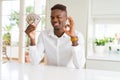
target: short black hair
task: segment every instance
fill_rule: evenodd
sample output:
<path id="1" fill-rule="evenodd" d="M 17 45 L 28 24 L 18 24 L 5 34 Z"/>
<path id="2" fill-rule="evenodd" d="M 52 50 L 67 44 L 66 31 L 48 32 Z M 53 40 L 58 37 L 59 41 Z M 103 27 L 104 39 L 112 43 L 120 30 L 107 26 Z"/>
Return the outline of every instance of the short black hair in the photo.
<path id="1" fill-rule="evenodd" d="M 66 7 L 65 5 L 61 4 L 57 4 L 55 5 L 50 9 L 53 10 L 57 9 L 67 12 Z"/>

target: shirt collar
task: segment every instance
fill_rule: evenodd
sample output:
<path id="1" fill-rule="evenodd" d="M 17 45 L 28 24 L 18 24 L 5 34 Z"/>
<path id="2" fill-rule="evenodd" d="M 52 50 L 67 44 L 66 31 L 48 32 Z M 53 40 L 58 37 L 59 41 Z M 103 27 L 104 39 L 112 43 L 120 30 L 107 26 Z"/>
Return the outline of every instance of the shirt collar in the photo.
<path id="1" fill-rule="evenodd" d="M 49 31 L 49 36 L 56 37 L 57 37 L 54 33 L 54 31 L 52 30 Z M 64 38 L 70 37 L 65 33 L 60 37 L 66 37 Z"/>
<path id="2" fill-rule="evenodd" d="M 48 34 L 50 35 L 48 36 L 55 36 L 53 30 L 50 30 Z"/>

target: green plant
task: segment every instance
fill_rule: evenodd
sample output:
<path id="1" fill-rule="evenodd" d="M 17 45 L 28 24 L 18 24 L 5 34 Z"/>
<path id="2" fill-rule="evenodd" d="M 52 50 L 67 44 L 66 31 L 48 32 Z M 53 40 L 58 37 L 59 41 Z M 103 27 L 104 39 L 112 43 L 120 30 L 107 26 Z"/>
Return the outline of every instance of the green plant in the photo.
<path id="1" fill-rule="evenodd" d="M 6 45 L 10 45 L 11 43 L 11 37 L 10 33 L 6 33 L 7 34 L 4 34 L 3 38 L 5 46 Z"/>
<path id="2" fill-rule="evenodd" d="M 30 13 L 34 12 L 34 7 L 30 6 L 27 6 L 26 9 L 26 15 L 30 14 Z"/>
<path id="3" fill-rule="evenodd" d="M 102 38 L 104 39 L 95 39 L 94 43 L 95 43 L 96 46 L 104 46 L 108 41 L 108 39 L 106 38 Z"/>
<path id="4" fill-rule="evenodd" d="M 108 42 L 112 42 L 116 39 L 114 37 L 108 37 Z"/>
<path id="5" fill-rule="evenodd" d="M 107 43 L 110 42 L 110 43 L 114 41 L 116 39 L 113 37 L 105 37 L 101 39 L 95 39 L 95 41 L 94 42 L 96 46 L 103 46 Z"/>
<path id="6" fill-rule="evenodd" d="M 12 11 L 10 15 L 9 19 L 11 23 L 12 24 L 14 25 L 12 26 L 18 26 L 19 20 L 19 12 L 15 11 Z"/>
<path id="7" fill-rule="evenodd" d="M 14 24 L 9 24 L 11 25 L 5 25 L 7 26 L 3 29 L 7 32 L 3 35 L 3 40 L 5 45 L 10 45 L 11 43 L 11 37 L 10 30 L 12 29 L 13 25 Z"/>
<path id="8" fill-rule="evenodd" d="M 11 45 L 11 36 L 10 32 L 14 26 L 18 26 L 19 17 L 18 14 L 20 14 L 16 11 L 12 11 L 9 18 L 10 23 L 4 27 L 3 26 L 5 32 L 6 30 L 6 33 L 4 33 L 3 38 L 3 43 L 6 45 Z"/>

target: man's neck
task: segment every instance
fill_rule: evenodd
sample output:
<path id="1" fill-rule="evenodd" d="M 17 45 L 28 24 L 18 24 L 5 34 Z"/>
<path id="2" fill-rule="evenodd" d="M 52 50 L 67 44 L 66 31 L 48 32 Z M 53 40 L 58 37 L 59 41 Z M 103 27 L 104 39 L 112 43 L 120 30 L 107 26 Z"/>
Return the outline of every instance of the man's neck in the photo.
<path id="1" fill-rule="evenodd" d="M 54 34 L 58 37 L 61 37 L 64 33 L 64 31 L 59 29 L 58 30 L 54 30 Z"/>

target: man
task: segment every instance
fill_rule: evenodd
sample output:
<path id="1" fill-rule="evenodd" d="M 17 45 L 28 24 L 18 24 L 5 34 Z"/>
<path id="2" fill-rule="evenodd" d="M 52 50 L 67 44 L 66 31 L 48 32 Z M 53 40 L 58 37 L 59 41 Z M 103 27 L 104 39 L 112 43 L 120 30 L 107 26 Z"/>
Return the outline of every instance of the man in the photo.
<path id="1" fill-rule="evenodd" d="M 67 13 L 66 6 L 65 6 L 61 4 L 55 4 L 51 9 L 51 23 L 53 27 L 53 30 L 47 30 L 41 31 L 39 37 L 38 36 L 38 41 L 39 42 L 35 43 L 35 34 L 36 26 L 34 25 L 29 25 L 26 30 L 25 32 L 29 37 L 31 42 L 30 45 L 30 52 L 29 50 L 30 58 L 32 63 L 37 64 L 42 60 L 43 56 L 43 54 L 46 54 L 47 61 L 47 65 L 60 66 L 70 67 L 79 68 L 83 68 L 85 63 L 85 57 L 84 44 L 84 40 L 82 34 L 75 31 L 74 28 L 74 23 L 71 17 L 67 17 Z M 69 24 L 66 24 L 67 22 L 68 19 Z"/>

